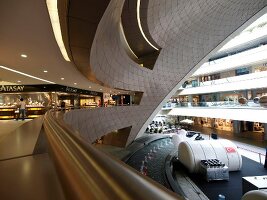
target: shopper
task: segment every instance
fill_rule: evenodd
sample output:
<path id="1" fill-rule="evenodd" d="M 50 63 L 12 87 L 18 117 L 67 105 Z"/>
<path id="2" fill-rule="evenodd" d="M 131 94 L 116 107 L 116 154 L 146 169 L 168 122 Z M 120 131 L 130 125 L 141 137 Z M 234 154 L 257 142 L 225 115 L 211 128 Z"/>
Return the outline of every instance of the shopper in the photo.
<path id="1" fill-rule="evenodd" d="M 18 102 L 19 109 L 19 113 L 17 117 L 17 121 L 19 119 L 21 114 L 22 114 L 22 120 L 26 119 L 25 118 L 25 115 L 26 103 L 23 98 L 21 98 L 19 104 Z"/>
<path id="2" fill-rule="evenodd" d="M 65 107 L 66 105 L 64 101 L 62 101 L 60 105 L 61 109 L 61 110 L 65 110 Z"/>

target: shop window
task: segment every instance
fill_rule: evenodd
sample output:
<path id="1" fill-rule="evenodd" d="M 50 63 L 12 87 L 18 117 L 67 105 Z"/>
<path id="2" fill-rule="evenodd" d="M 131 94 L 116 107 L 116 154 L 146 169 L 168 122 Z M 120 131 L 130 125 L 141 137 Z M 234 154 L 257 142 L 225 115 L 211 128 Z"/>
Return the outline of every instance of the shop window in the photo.
<path id="1" fill-rule="evenodd" d="M 198 81 L 196 80 L 192 80 L 192 87 L 197 87 L 198 85 Z"/>
<path id="2" fill-rule="evenodd" d="M 255 67 L 255 72 L 260 72 L 267 71 L 267 66 L 258 66 L 260 67 Z M 266 65 L 266 64 L 265 63 L 265 65 Z"/>
<path id="3" fill-rule="evenodd" d="M 250 73 L 250 68 L 249 67 L 245 67 L 245 68 L 236 69 L 235 72 L 236 76 L 248 74 Z"/>
<path id="4" fill-rule="evenodd" d="M 139 105 L 141 101 L 143 94 L 143 92 L 135 92 L 133 98 L 132 104 L 137 105 Z"/>

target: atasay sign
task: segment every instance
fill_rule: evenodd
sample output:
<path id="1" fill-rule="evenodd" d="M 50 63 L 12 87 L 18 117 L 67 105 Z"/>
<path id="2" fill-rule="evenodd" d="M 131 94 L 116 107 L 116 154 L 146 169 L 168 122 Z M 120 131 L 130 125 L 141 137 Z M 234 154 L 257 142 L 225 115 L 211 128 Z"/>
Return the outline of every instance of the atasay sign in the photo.
<path id="1" fill-rule="evenodd" d="M 24 90 L 24 86 L 20 85 L 1 85 L 0 88 L 0 92 L 12 92 L 10 91 L 15 92 L 22 92 Z"/>

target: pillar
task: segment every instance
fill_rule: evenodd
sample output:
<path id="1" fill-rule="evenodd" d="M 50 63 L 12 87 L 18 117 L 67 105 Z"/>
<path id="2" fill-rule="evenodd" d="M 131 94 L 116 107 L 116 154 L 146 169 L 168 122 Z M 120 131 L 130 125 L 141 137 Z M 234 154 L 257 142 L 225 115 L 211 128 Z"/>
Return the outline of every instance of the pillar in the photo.
<path id="1" fill-rule="evenodd" d="M 240 121 L 236 120 L 233 120 L 233 131 L 234 135 L 240 135 L 241 131 L 241 125 Z"/>
<path id="2" fill-rule="evenodd" d="M 215 127 L 215 118 L 211 118 L 211 128 L 214 129 Z"/>
<path id="3" fill-rule="evenodd" d="M 191 107 L 192 105 L 193 100 L 193 96 L 192 95 L 188 95 L 188 107 Z"/>
<path id="4" fill-rule="evenodd" d="M 264 127 L 263 125 L 264 129 L 264 140 L 267 140 L 267 123 L 264 123 Z"/>

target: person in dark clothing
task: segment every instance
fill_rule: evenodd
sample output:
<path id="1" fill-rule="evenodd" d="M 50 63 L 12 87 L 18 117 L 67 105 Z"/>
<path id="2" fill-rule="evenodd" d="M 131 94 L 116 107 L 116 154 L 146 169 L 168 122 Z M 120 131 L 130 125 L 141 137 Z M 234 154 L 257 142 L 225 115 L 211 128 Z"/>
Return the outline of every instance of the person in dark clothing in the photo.
<path id="1" fill-rule="evenodd" d="M 62 111 L 64 108 L 65 110 L 65 103 L 66 102 L 62 101 L 60 106 Z"/>

